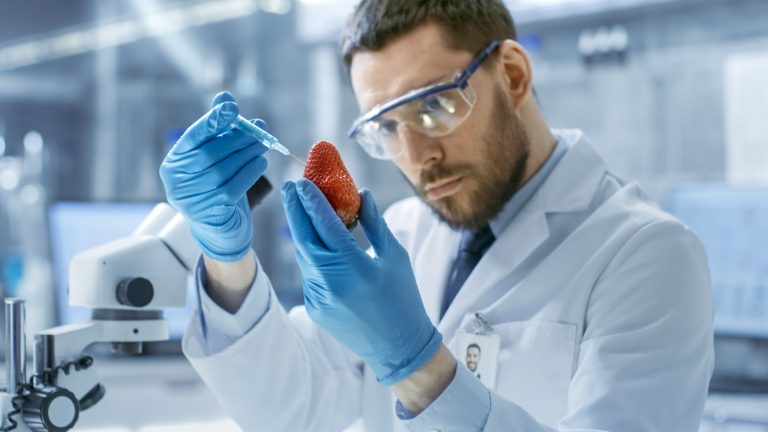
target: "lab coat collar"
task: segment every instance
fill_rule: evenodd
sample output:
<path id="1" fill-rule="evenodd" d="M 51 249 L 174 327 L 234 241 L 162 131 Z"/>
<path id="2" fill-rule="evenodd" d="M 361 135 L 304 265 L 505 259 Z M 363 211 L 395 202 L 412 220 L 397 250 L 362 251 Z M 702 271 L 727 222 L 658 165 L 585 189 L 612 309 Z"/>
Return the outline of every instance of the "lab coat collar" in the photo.
<path id="1" fill-rule="evenodd" d="M 526 205 L 504 231 L 482 258 L 469 277 L 440 322 L 438 328 L 443 334 L 452 335 L 465 314 L 481 310 L 493 304 L 497 297 L 487 294 L 524 262 L 549 236 L 549 227 L 546 214 L 557 213 L 580 212 L 589 208 L 598 187 L 606 172 L 606 163 L 582 132 L 577 130 L 554 130 L 555 135 L 569 145 L 569 149 L 557 166 Z M 444 288 L 444 283 L 437 291 L 437 297 L 441 298 Z M 446 269 L 454 257 L 448 256 Z M 432 308 L 437 301 L 429 301 L 428 303 Z M 435 313 L 430 310 L 430 315 L 434 320 Z M 514 287 L 503 287 L 507 291 Z"/>
<path id="2" fill-rule="evenodd" d="M 500 213 L 489 222 L 489 225 L 496 238 L 502 233 L 519 212 L 526 205 L 528 200 L 534 195 L 539 188 L 546 180 L 566 153 L 570 147 L 564 140 L 558 139 L 554 149 L 548 158 L 533 176 L 520 188 L 515 193 L 504 205 Z"/>
<path id="3" fill-rule="evenodd" d="M 578 212 L 586 210 L 592 201 L 598 187 L 606 172 L 607 166 L 605 161 L 591 142 L 580 129 L 556 129 L 552 131 L 558 140 L 566 143 L 571 147 L 538 192 L 542 200 L 542 210 L 547 213 Z"/>

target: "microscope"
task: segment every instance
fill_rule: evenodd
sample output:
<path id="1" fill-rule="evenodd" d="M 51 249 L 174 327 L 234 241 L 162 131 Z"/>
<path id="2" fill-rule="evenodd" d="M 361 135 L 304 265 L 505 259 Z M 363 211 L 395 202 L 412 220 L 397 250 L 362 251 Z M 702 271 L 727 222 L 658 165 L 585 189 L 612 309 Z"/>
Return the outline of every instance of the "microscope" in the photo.
<path id="1" fill-rule="evenodd" d="M 131 235 L 77 254 L 70 263 L 68 299 L 71 305 L 93 309 L 90 321 L 51 328 L 34 334 L 33 375 L 26 376 L 25 312 L 23 299 L 9 298 L 5 300 L 5 323 L 6 387 L 0 393 L 0 431 L 39 432 L 65 432 L 73 428 L 82 412 L 97 404 L 106 392 L 93 367 L 94 359 L 83 352 L 93 343 L 110 342 L 114 352 L 141 354 L 144 343 L 169 339 L 168 323 L 163 317 L 164 308 L 185 307 L 188 276 L 194 271 L 200 251 L 183 216 L 166 203 L 159 203 Z M 250 208 L 259 204 L 273 188 L 268 180 L 262 176 L 247 193 Z"/>

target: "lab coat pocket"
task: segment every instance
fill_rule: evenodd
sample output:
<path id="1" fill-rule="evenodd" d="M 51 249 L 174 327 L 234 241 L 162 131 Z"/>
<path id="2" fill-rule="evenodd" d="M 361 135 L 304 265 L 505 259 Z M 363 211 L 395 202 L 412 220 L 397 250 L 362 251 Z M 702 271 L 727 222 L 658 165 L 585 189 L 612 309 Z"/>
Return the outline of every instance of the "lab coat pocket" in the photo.
<path id="1" fill-rule="evenodd" d="M 554 428 L 565 415 L 567 410 L 568 394 L 575 356 L 577 328 L 575 324 L 535 321 L 493 324 L 494 331 L 501 337 L 496 391 L 504 398 L 519 405 L 541 423 Z"/>

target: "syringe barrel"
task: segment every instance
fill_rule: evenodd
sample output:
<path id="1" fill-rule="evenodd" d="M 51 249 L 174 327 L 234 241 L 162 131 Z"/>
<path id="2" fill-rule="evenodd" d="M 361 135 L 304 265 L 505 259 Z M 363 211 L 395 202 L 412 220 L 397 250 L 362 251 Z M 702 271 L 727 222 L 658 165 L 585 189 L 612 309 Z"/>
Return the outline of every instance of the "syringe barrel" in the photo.
<path id="1" fill-rule="evenodd" d="M 233 126 L 260 141 L 264 145 L 270 149 L 273 149 L 279 142 L 276 138 L 252 123 L 246 119 L 240 114 L 233 123 Z"/>
<path id="2" fill-rule="evenodd" d="M 25 301 L 20 298 L 5 298 L 5 337 L 6 369 L 6 391 L 12 394 L 16 392 L 19 385 L 26 382 L 26 354 L 25 331 Z"/>

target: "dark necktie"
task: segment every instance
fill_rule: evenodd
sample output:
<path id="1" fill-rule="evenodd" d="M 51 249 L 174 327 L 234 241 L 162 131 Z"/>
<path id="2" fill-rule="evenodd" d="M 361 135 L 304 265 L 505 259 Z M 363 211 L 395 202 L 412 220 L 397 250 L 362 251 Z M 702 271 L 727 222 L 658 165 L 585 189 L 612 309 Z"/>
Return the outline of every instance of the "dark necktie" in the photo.
<path id="1" fill-rule="evenodd" d="M 459 252 L 455 261 L 446 286 L 443 299 L 440 316 L 442 318 L 446 311 L 473 270 L 483 255 L 491 246 L 495 238 L 489 226 L 486 226 L 475 233 L 469 232 L 463 232 Z"/>

